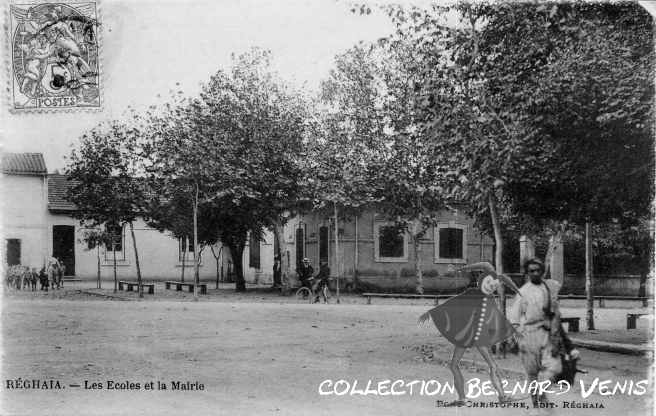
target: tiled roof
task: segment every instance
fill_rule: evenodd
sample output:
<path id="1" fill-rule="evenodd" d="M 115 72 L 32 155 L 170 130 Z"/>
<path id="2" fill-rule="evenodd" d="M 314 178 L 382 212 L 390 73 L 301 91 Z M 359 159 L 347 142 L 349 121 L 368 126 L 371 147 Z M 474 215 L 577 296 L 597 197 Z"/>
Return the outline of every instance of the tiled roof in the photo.
<path id="1" fill-rule="evenodd" d="M 1 167 L 2 165 L 2 173 L 14 175 L 46 175 L 47 171 L 44 159 L 42 153 L 3 153 Z"/>
<path id="2" fill-rule="evenodd" d="M 68 189 L 71 187 L 72 183 L 67 179 L 65 175 L 59 174 L 50 174 L 47 181 L 48 185 L 48 209 L 51 211 L 74 211 L 76 208 L 74 204 L 66 200 L 65 197 Z"/>
<path id="3" fill-rule="evenodd" d="M 48 210 L 53 211 L 74 211 L 78 208 L 73 203 L 66 200 L 66 195 L 69 189 L 78 182 L 69 180 L 66 175 L 55 173 L 53 174 L 48 174 L 47 180 L 48 186 Z M 150 191 L 146 191 L 146 198 L 155 198 L 157 195 Z M 133 179 L 136 183 L 139 179 Z M 162 198 L 163 202 L 166 199 Z"/>

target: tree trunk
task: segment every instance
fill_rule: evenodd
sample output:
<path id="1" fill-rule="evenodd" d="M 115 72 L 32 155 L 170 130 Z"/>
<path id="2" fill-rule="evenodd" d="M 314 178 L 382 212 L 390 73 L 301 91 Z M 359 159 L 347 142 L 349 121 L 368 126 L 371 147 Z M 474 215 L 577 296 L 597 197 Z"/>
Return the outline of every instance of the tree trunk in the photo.
<path id="1" fill-rule="evenodd" d="M 491 194 L 489 198 L 489 206 L 491 221 L 492 223 L 495 241 L 495 265 L 497 274 L 503 274 L 503 242 L 496 206 L 496 200 L 494 194 Z M 499 299 L 499 306 L 504 316 L 506 316 L 506 304 L 505 287 L 503 284 L 498 287 Z M 504 340 L 501 344 L 501 351 L 504 358 L 506 357 L 506 344 Z"/>
<path id="2" fill-rule="evenodd" d="M 418 228 L 419 226 L 418 221 L 413 221 L 413 232 L 411 237 L 413 246 L 414 263 L 416 282 L 415 290 L 417 294 L 424 295 L 423 278 L 423 274 L 421 264 L 421 255 L 420 234 Z"/>
<path id="3" fill-rule="evenodd" d="M 359 212 L 355 217 L 355 233 L 354 239 L 355 237 L 354 248 L 354 264 L 353 283 L 357 289 L 358 283 L 358 276 L 359 254 L 359 246 L 358 242 L 359 238 L 358 223 Z M 351 291 L 354 289 L 352 285 Z"/>
<path id="4" fill-rule="evenodd" d="M 198 202 L 199 192 L 198 183 L 195 186 L 195 194 L 193 204 L 193 221 L 194 243 L 194 258 L 195 262 L 194 267 L 194 301 L 198 301 L 198 295 L 199 275 L 199 265 L 201 256 L 199 251 L 198 242 L 198 226 L 197 222 L 198 212 Z"/>
<path id="5" fill-rule="evenodd" d="M 545 270 L 543 275 L 543 279 L 545 279 L 550 278 L 551 270 L 551 261 L 553 254 L 553 250 L 554 248 L 552 243 L 552 239 L 550 238 L 547 250 L 544 261 Z"/>
<path id="6" fill-rule="evenodd" d="M 112 234 L 112 241 L 113 261 L 113 265 L 114 285 L 114 293 L 118 292 L 117 291 L 117 266 L 116 253 L 115 238 L 115 234 Z"/>
<path id="7" fill-rule="evenodd" d="M 639 264 L 640 264 L 640 275 L 638 295 L 640 297 L 647 297 L 647 281 L 648 275 L 650 271 L 650 251 L 648 246 L 645 250 L 641 249 L 637 249 L 636 252 Z M 643 300 L 643 306 L 648 306 L 646 305 Z"/>
<path id="8" fill-rule="evenodd" d="M 594 320 L 593 307 L 594 296 L 593 298 L 593 280 L 592 259 L 591 226 L 589 218 L 585 225 L 585 280 L 586 302 L 586 310 L 587 330 L 595 330 Z"/>
<path id="9" fill-rule="evenodd" d="M 290 275 L 291 263 L 288 249 L 281 252 L 285 254 L 281 259 L 281 275 L 282 289 L 282 293 L 287 293 L 290 289 L 290 281 L 289 277 Z"/>
<path id="10" fill-rule="evenodd" d="M 223 247 L 220 248 L 218 253 L 217 255 L 214 251 L 214 247 L 210 245 L 210 247 L 212 254 L 216 261 L 216 289 L 219 289 L 220 269 L 220 257 L 222 253 L 222 249 Z"/>
<path id="11" fill-rule="evenodd" d="M 100 289 L 101 289 L 101 274 L 100 255 L 100 246 L 98 243 L 97 250 L 97 288 Z"/>
<path id="12" fill-rule="evenodd" d="M 135 263 L 137 271 L 137 277 L 138 289 L 139 297 L 143 299 L 143 290 L 140 266 L 137 247 L 136 240 L 134 232 L 133 223 L 129 222 L 132 240 L 135 258 Z"/>
<path id="13" fill-rule="evenodd" d="M 549 238 L 549 243 L 547 253 L 545 257 L 545 273 L 543 278 L 550 278 L 555 280 L 564 285 L 563 251 L 562 236 L 564 231 L 561 223 L 557 232 Z"/>
<path id="14" fill-rule="evenodd" d="M 489 200 L 489 207 L 495 241 L 495 265 L 497 274 L 503 274 L 503 265 L 502 261 L 503 257 L 503 241 L 496 208 L 496 201 L 494 195 L 490 195 Z M 506 311 L 505 286 L 501 285 L 498 290 L 500 298 L 500 306 L 505 317 Z"/>
<path id="15" fill-rule="evenodd" d="M 188 238 L 186 236 L 182 237 L 184 240 L 184 247 L 182 251 L 182 263 L 181 278 L 181 282 L 184 282 L 185 270 L 185 265 L 187 252 L 188 244 Z"/>
<path id="16" fill-rule="evenodd" d="M 420 257 L 421 255 L 421 248 L 419 243 L 419 239 L 417 237 L 413 237 L 413 244 L 415 260 L 414 265 L 415 267 L 416 285 L 415 289 L 416 293 L 421 295 L 424 294 L 423 280 L 423 276 Z"/>
<path id="17" fill-rule="evenodd" d="M 219 257 L 217 257 L 215 258 L 216 262 L 216 287 L 218 290 L 219 286 Z M 221 253 L 218 254 L 221 255 Z"/>
<path id="18" fill-rule="evenodd" d="M 282 269 L 282 242 L 280 229 L 279 224 L 275 224 L 273 228 L 275 242 L 273 246 L 277 247 L 277 251 L 274 251 L 274 265 L 276 256 L 279 260 L 279 267 L 280 269 L 277 274 L 274 269 L 273 278 L 273 287 L 281 287 L 282 283 L 281 281 Z"/>
<path id="19" fill-rule="evenodd" d="M 229 244 L 228 247 L 232 256 L 235 276 L 235 284 L 237 292 L 246 292 L 245 280 L 243 270 L 242 260 L 244 248 L 245 244 L 237 245 Z"/>
<path id="20" fill-rule="evenodd" d="M 647 271 L 643 269 L 640 273 L 639 287 L 638 296 L 641 297 L 646 297 L 646 286 L 648 271 Z"/>
<path id="21" fill-rule="evenodd" d="M 338 235 L 339 231 L 338 224 L 338 215 L 337 206 L 334 202 L 334 213 L 335 233 L 334 238 L 335 236 L 335 257 L 336 277 L 336 303 L 339 304 L 340 302 L 340 289 L 339 282 L 340 278 L 339 261 L 339 252 Z"/>

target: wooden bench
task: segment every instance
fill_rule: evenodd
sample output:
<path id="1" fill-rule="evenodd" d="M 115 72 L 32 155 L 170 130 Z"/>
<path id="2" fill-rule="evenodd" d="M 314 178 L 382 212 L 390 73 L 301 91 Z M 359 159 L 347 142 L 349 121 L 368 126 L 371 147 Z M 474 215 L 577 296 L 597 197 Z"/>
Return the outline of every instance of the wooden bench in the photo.
<path id="1" fill-rule="evenodd" d="M 362 296 L 367 298 L 367 304 L 371 304 L 371 297 L 384 298 L 409 299 L 434 299 L 436 306 L 438 303 L 440 297 L 445 298 L 449 298 L 453 295 L 430 295 L 408 294 L 396 294 L 374 293 L 363 293 Z"/>
<path id="2" fill-rule="evenodd" d="M 605 300 L 613 300 L 636 301 L 641 301 L 644 307 L 648 306 L 648 302 L 649 298 L 647 297 L 618 296 L 593 296 L 593 299 L 598 301 L 601 308 L 605 307 Z M 559 295 L 559 299 L 565 299 L 584 300 L 588 298 L 584 295 Z"/>
<path id="3" fill-rule="evenodd" d="M 628 313 L 627 316 L 627 329 L 636 329 L 636 325 L 637 319 L 641 316 L 649 315 L 646 313 Z"/>
<path id="4" fill-rule="evenodd" d="M 139 282 L 119 281 L 118 284 L 118 289 L 120 290 L 124 290 L 124 285 L 126 291 L 133 291 L 134 288 L 139 286 Z M 141 287 L 145 289 L 146 288 L 148 289 L 147 293 L 150 294 L 154 294 L 154 288 L 155 284 L 153 283 L 145 283 L 141 282 Z"/>
<path id="5" fill-rule="evenodd" d="M 644 297 L 619 296 L 595 296 L 594 298 L 599 300 L 599 304 L 600 308 L 605 306 L 604 301 L 607 300 L 616 300 L 637 301 L 641 301 L 643 306 L 646 307 L 648 306 L 648 299 L 650 298 Z"/>
<path id="6" fill-rule="evenodd" d="M 193 283 L 189 283 L 173 281 L 166 281 L 165 284 L 165 288 L 167 289 L 171 289 L 171 286 L 175 286 L 176 290 L 177 291 L 181 291 L 183 286 L 187 287 L 189 292 L 193 292 L 194 290 L 194 286 L 197 286 Z M 200 293 L 202 294 L 206 294 L 207 292 L 207 284 L 204 283 L 200 283 L 197 285 L 200 289 Z"/>
<path id="7" fill-rule="evenodd" d="M 367 304 L 371 304 L 371 299 L 375 297 L 380 298 L 410 299 L 434 299 L 435 305 L 438 305 L 440 299 L 450 299 L 458 294 L 429 295 L 409 294 L 400 294 L 378 293 L 364 293 L 360 296 L 367 297 Z M 506 295 L 506 297 L 511 297 L 515 295 Z"/>
<path id="8" fill-rule="evenodd" d="M 579 324 L 580 318 L 576 317 L 561 317 L 560 319 L 561 323 L 567 323 L 568 327 L 568 332 L 579 332 Z"/>

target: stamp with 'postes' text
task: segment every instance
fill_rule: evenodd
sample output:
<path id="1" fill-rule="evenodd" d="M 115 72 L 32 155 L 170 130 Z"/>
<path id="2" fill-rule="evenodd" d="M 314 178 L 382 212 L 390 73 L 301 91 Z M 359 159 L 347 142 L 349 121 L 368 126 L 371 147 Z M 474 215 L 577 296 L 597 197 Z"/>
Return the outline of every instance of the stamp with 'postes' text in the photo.
<path id="1" fill-rule="evenodd" d="M 99 54 L 100 50 L 98 34 L 98 13 L 96 1 L 54 3 L 21 1 L 10 4 L 9 40 L 10 40 L 11 109 L 15 111 L 44 110 L 100 109 L 102 97 Z"/>

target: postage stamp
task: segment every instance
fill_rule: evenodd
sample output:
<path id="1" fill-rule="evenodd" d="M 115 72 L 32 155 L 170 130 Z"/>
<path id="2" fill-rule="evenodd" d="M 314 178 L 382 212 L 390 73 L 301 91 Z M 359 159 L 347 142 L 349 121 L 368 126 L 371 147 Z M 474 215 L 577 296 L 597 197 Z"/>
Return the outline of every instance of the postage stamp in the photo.
<path id="1" fill-rule="evenodd" d="M 102 94 L 99 53 L 100 49 L 98 34 L 98 10 L 96 1 L 73 2 L 75 1 L 53 3 L 21 1 L 10 4 L 9 31 L 10 48 L 11 110 L 17 111 L 44 110 L 97 109 L 101 107 Z"/>

